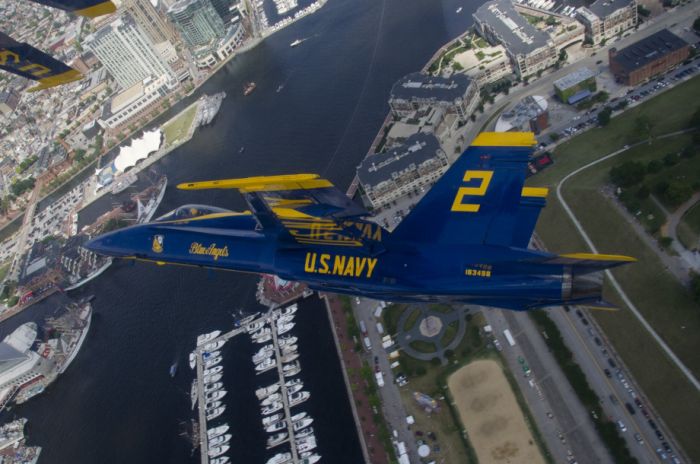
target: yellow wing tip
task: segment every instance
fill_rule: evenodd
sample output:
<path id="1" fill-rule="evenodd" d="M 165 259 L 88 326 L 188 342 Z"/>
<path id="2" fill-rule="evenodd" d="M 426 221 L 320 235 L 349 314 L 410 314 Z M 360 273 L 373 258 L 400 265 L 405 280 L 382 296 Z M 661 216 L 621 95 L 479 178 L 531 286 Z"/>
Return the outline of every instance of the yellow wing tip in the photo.
<path id="1" fill-rule="evenodd" d="M 48 77 L 38 80 L 38 85 L 26 90 L 29 92 L 34 92 L 46 89 L 65 84 L 82 79 L 83 77 L 82 73 L 72 68 L 60 74 L 54 76 Z"/>
<path id="2" fill-rule="evenodd" d="M 222 189 L 237 189 L 253 191 L 264 190 L 266 186 L 273 186 L 281 187 L 288 186 L 292 188 L 297 188 L 300 184 L 303 188 L 304 183 L 310 183 L 311 185 L 322 186 L 319 182 L 322 181 L 317 174 L 293 174 L 291 175 L 286 175 L 264 176 L 207 181 L 184 183 L 178 185 L 177 188 L 183 190 Z M 327 180 L 323 182 L 330 184 Z"/>
<path id="3" fill-rule="evenodd" d="M 549 190 L 548 188 L 530 187 L 523 187 L 521 192 L 521 196 L 528 197 L 537 197 L 546 198 L 548 194 Z"/>
<path id="4" fill-rule="evenodd" d="M 92 18 L 98 17 L 103 15 L 112 13 L 116 11 L 116 7 L 114 3 L 108 0 L 93 6 L 81 9 L 75 11 L 76 14 L 87 17 Z"/>
<path id="5" fill-rule="evenodd" d="M 537 143 L 534 133 L 530 132 L 482 132 L 472 141 L 471 146 L 524 146 L 531 147 L 536 145 Z"/>

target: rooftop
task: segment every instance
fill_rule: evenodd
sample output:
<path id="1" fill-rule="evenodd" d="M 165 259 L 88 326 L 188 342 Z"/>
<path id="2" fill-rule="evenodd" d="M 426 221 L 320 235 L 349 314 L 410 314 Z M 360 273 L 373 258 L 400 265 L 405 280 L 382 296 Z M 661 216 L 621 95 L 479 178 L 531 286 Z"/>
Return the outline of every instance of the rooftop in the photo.
<path id="1" fill-rule="evenodd" d="M 614 12 L 620 9 L 625 8 L 636 0 L 597 0 L 587 8 L 602 19 L 608 16 Z"/>
<path id="2" fill-rule="evenodd" d="M 582 82 L 595 76 L 594 72 L 587 67 L 583 67 L 555 81 L 554 81 L 553 85 L 558 89 L 562 91 L 575 86 Z"/>
<path id="3" fill-rule="evenodd" d="M 392 174 L 407 169 L 413 164 L 417 166 L 430 159 L 434 158 L 442 150 L 436 137 L 429 133 L 417 133 L 407 138 L 405 143 L 384 153 L 374 154 L 366 157 L 358 167 L 357 174 L 362 185 L 376 186 L 384 181 L 392 178 Z"/>
<path id="4" fill-rule="evenodd" d="M 529 121 L 533 118 L 538 116 L 547 110 L 548 104 L 546 97 L 535 95 L 525 97 L 510 110 L 505 112 L 497 121 L 495 129 L 496 132 L 506 132 L 512 130 L 525 130 L 529 131 Z"/>
<path id="5" fill-rule="evenodd" d="M 432 99 L 438 101 L 454 101 L 464 96 L 471 82 L 470 78 L 462 74 L 455 74 L 449 78 L 431 76 L 416 72 L 405 76 L 394 84 L 391 91 L 391 99 L 404 99 L 408 100 L 416 98 L 423 99 Z"/>
<path id="6" fill-rule="evenodd" d="M 549 37 L 546 33 L 537 29 L 515 10 L 513 3 L 509 0 L 493 0 L 480 6 L 472 16 L 479 22 L 486 24 L 499 36 L 500 40 L 510 52 L 517 55 L 522 54 L 527 54 L 548 44 Z"/>
<path id="7" fill-rule="evenodd" d="M 685 41 L 671 32 L 667 29 L 662 30 L 639 41 L 619 51 L 614 56 L 611 52 L 611 58 L 628 72 L 642 67 L 654 61 L 667 54 L 680 49 L 688 45 Z"/>

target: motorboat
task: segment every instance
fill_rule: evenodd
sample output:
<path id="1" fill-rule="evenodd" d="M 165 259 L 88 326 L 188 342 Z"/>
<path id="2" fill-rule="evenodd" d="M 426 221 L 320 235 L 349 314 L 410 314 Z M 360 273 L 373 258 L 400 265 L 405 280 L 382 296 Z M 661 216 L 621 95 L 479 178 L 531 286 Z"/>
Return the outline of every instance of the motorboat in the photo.
<path id="1" fill-rule="evenodd" d="M 193 352 L 189 354 L 189 365 L 191 369 L 195 369 L 196 365 L 196 354 Z"/>
<path id="2" fill-rule="evenodd" d="M 265 326 L 265 322 L 263 321 L 257 321 L 248 325 L 246 329 L 248 333 L 252 334 L 252 333 L 256 332 L 261 329 Z"/>
<path id="3" fill-rule="evenodd" d="M 279 421 L 283 418 L 283 414 L 281 413 L 277 413 L 266 417 L 263 417 L 262 422 L 263 426 L 266 427 L 274 423 Z"/>
<path id="4" fill-rule="evenodd" d="M 268 358 L 263 361 L 255 366 L 255 371 L 256 369 L 257 373 L 261 373 L 266 371 L 275 367 L 277 363 L 275 362 L 277 361 L 272 358 Z"/>
<path id="5" fill-rule="evenodd" d="M 262 354 L 263 355 L 253 357 L 252 361 L 253 361 L 254 364 L 260 364 L 260 363 L 265 361 L 268 359 L 272 359 L 274 355 L 274 351 L 267 351 Z"/>
<path id="6" fill-rule="evenodd" d="M 207 351 L 203 351 L 202 356 L 204 361 L 218 357 L 222 354 L 219 350 L 216 350 L 211 352 Z"/>
<path id="7" fill-rule="evenodd" d="M 298 421 L 306 417 L 307 415 L 307 413 L 305 412 L 301 412 L 291 416 L 291 421 L 294 422 Z"/>
<path id="8" fill-rule="evenodd" d="M 199 335 L 197 338 L 197 346 L 199 346 L 207 343 L 216 338 L 221 334 L 221 330 L 217 330 L 210 333 L 206 334 Z"/>
<path id="9" fill-rule="evenodd" d="M 210 439 L 214 438 L 227 432 L 230 428 L 228 424 L 224 424 L 208 430 L 207 431 L 207 437 Z"/>
<path id="10" fill-rule="evenodd" d="M 298 341 L 298 337 L 289 335 L 287 336 L 278 338 L 278 343 L 280 347 L 283 347 L 294 344 Z"/>
<path id="11" fill-rule="evenodd" d="M 225 396 L 226 396 L 227 392 L 227 391 L 222 389 L 212 392 L 206 394 L 205 397 L 206 402 L 210 402 L 220 400 Z"/>
<path id="12" fill-rule="evenodd" d="M 259 349 L 253 356 L 253 362 L 257 362 L 255 360 L 256 358 L 263 359 L 266 357 L 268 357 L 270 353 L 274 353 L 274 345 L 272 344 L 268 344 Z"/>
<path id="13" fill-rule="evenodd" d="M 294 422 L 293 423 L 293 428 L 295 432 L 303 429 L 307 427 L 313 423 L 313 418 L 309 417 L 306 417 L 298 421 Z"/>
<path id="14" fill-rule="evenodd" d="M 229 464 L 230 460 L 231 459 L 227 456 L 222 456 L 218 457 L 209 461 L 210 464 Z"/>
<path id="15" fill-rule="evenodd" d="M 298 374 L 300 371 L 301 373 L 301 367 L 297 366 L 287 371 L 283 372 L 283 376 L 286 378 L 288 378 Z"/>
<path id="16" fill-rule="evenodd" d="M 281 353 L 284 355 L 296 352 L 298 349 L 298 345 L 294 344 L 290 345 L 288 345 L 281 348 Z"/>
<path id="17" fill-rule="evenodd" d="M 210 352 L 218 350 L 225 344 L 225 340 L 219 340 L 214 342 L 208 343 L 203 347 L 204 350 Z"/>
<path id="18" fill-rule="evenodd" d="M 299 354 L 297 353 L 290 353 L 285 355 L 284 355 L 281 360 L 284 363 L 288 363 L 293 361 L 299 358 Z"/>
<path id="19" fill-rule="evenodd" d="M 251 334 L 251 337 L 255 340 L 262 338 L 267 335 L 271 335 L 271 329 L 268 327 L 264 327 Z"/>
<path id="20" fill-rule="evenodd" d="M 292 315 L 281 315 L 278 319 L 277 321 L 278 325 L 286 323 L 290 323 L 293 321 L 294 317 L 293 313 Z"/>
<path id="21" fill-rule="evenodd" d="M 281 310 L 281 314 L 282 316 L 286 316 L 294 314 L 297 310 L 298 308 L 297 304 L 293 304 L 291 305 L 286 307 Z"/>
<path id="22" fill-rule="evenodd" d="M 267 406 L 282 399 L 282 395 L 279 393 L 274 393 L 263 400 L 261 403 L 262 406 Z"/>
<path id="23" fill-rule="evenodd" d="M 221 373 L 223 369 L 223 366 L 217 366 L 212 368 L 206 369 L 204 369 L 203 374 L 205 377 L 208 376 Z"/>
<path id="24" fill-rule="evenodd" d="M 230 441 L 232 437 L 232 434 L 226 434 L 224 435 L 220 435 L 214 438 L 210 439 L 209 440 L 209 444 L 208 442 L 210 448 L 225 444 L 226 443 Z"/>
<path id="25" fill-rule="evenodd" d="M 206 410 L 206 417 L 207 421 L 213 420 L 214 419 L 220 416 L 225 410 L 225 406 L 220 406 L 211 410 Z"/>
<path id="26" fill-rule="evenodd" d="M 175 363 L 170 366 L 169 373 L 172 379 L 173 378 L 174 378 L 177 372 L 178 366 L 178 365 L 179 364 Z"/>
<path id="27" fill-rule="evenodd" d="M 295 437 L 300 438 L 302 438 L 313 434 L 313 427 L 308 427 L 295 432 Z"/>
<path id="28" fill-rule="evenodd" d="M 309 399 L 310 395 L 310 393 L 306 391 L 303 391 L 289 395 L 289 403 L 290 407 L 296 406 L 297 405 Z"/>
<path id="29" fill-rule="evenodd" d="M 214 382 L 216 383 L 209 384 L 205 384 L 204 388 L 204 392 L 207 393 L 215 391 L 220 389 L 224 386 L 222 382 Z"/>
<path id="30" fill-rule="evenodd" d="M 265 343 L 271 340 L 272 340 L 272 335 L 271 333 L 267 333 L 267 334 L 262 336 L 259 338 L 252 340 L 256 343 Z"/>
<path id="31" fill-rule="evenodd" d="M 198 399 L 197 381 L 196 379 L 192 381 L 191 392 L 191 396 L 192 410 L 196 404 Z"/>
<path id="32" fill-rule="evenodd" d="M 217 457 L 227 452 L 230 448 L 228 445 L 224 445 L 219 447 L 211 448 L 209 449 L 208 454 L 209 457 Z"/>
<path id="33" fill-rule="evenodd" d="M 300 461 L 300 464 L 314 464 L 318 462 L 321 458 L 321 456 L 317 454 L 313 454 L 310 452 L 306 452 L 301 454 L 306 454 L 306 456 L 303 456 Z"/>
<path id="34" fill-rule="evenodd" d="M 271 405 L 267 406 L 266 407 L 262 409 L 262 415 L 268 415 L 274 413 L 275 413 L 283 408 L 283 403 L 281 402 L 276 402 Z"/>
<path id="35" fill-rule="evenodd" d="M 279 383 L 275 383 L 266 387 L 263 387 L 256 390 L 256 395 L 259 400 L 261 400 L 272 394 L 277 392 L 280 388 L 280 384 Z"/>
<path id="36" fill-rule="evenodd" d="M 317 444 L 316 445 L 316 440 L 314 435 L 310 435 L 296 440 L 297 448 L 297 452 L 305 452 L 310 451 L 316 448 Z"/>
<path id="37" fill-rule="evenodd" d="M 205 409 L 208 410 L 212 410 L 217 408 L 223 405 L 223 402 L 221 401 L 215 401 L 211 402 L 207 402 L 205 405 Z"/>
<path id="38" fill-rule="evenodd" d="M 204 365 L 206 368 L 210 368 L 216 366 L 221 363 L 222 359 L 221 355 L 211 359 L 208 359 L 204 361 Z"/>
<path id="39" fill-rule="evenodd" d="M 292 370 L 292 369 L 300 367 L 299 361 L 294 361 L 296 362 L 288 363 L 283 365 L 283 372 L 286 372 Z"/>
<path id="40" fill-rule="evenodd" d="M 299 383 L 288 388 L 287 389 L 287 393 L 290 395 L 295 393 L 303 389 L 303 383 L 299 382 L 301 383 Z"/>
<path id="41" fill-rule="evenodd" d="M 286 429 L 287 425 L 285 420 L 281 420 L 281 421 L 276 422 L 266 427 L 266 432 L 271 433 L 277 432 Z"/>
<path id="42" fill-rule="evenodd" d="M 268 449 L 278 445 L 280 444 L 287 439 L 289 433 L 285 432 L 280 432 L 276 434 L 267 439 L 267 445 Z"/>
<path id="43" fill-rule="evenodd" d="M 277 326 L 277 335 L 281 335 L 288 332 L 295 326 L 295 322 L 288 322 Z"/>
<path id="44" fill-rule="evenodd" d="M 222 377 L 222 374 L 211 374 L 213 375 L 205 376 L 203 377 L 203 381 L 205 384 L 214 383 L 220 381 Z"/>
<path id="45" fill-rule="evenodd" d="M 304 41 L 301 39 L 297 39 L 290 43 L 290 47 L 295 47 L 301 44 Z"/>
<path id="46" fill-rule="evenodd" d="M 285 452 L 287 453 L 279 453 L 274 456 L 267 461 L 266 464 L 285 464 L 292 460 L 292 456 L 290 452 Z"/>
<path id="47" fill-rule="evenodd" d="M 297 379 L 290 380 L 285 383 L 285 385 L 288 389 L 298 384 L 303 384 L 302 380 L 297 378 Z"/>

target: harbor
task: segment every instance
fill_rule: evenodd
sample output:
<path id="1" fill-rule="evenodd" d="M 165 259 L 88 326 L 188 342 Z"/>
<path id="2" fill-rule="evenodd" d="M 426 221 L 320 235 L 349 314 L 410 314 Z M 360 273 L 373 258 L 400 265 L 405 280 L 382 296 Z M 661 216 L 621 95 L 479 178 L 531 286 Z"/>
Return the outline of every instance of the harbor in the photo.
<path id="1" fill-rule="evenodd" d="M 315 420 L 305 411 L 297 412 L 291 410 L 309 399 L 312 395 L 305 390 L 303 381 L 297 376 L 302 370 L 299 360 L 297 337 L 289 333 L 295 326 L 294 317 L 299 305 L 294 303 L 284 307 L 273 307 L 261 316 L 253 314 L 236 321 L 232 330 L 223 334 L 219 331 L 201 335 L 197 338 L 197 347 L 190 355 L 190 367 L 196 369 L 196 378 L 192 386 L 191 397 L 193 406 L 198 405 L 197 410 L 201 463 L 226 464 L 230 460 L 225 454 L 230 448 L 229 441 L 232 435 L 223 435 L 230 425 L 214 422 L 226 409 L 223 399 L 228 393 L 221 382 L 223 370 L 220 347 L 238 335 L 249 334 L 254 346 L 261 346 L 251 357 L 255 367 L 255 375 L 265 379 L 269 378 L 268 372 L 274 372 L 275 378 L 255 390 L 255 395 L 260 403 L 262 428 L 270 434 L 266 441 L 266 450 L 274 450 L 275 454 L 267 459 L 267 464 L 312 464 L 321 460 L 321 455 L 314 452 L 317 446 L 314 430 L 310 425 Z"/>

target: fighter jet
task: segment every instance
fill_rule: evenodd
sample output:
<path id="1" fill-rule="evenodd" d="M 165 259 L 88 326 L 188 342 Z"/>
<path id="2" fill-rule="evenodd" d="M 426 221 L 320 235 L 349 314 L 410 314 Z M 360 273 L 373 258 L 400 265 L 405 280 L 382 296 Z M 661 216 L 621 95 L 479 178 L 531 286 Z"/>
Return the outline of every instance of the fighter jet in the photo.
<path id="1" fill-rule="evenodd" d="M 392 232 L 371 220 L 369 213 L 326 180 L 312 174 L 285 175 L 187 183 L 177 186 L 184 190 L 215 189 L 237 189 L 245 199 L 250 210 L 239 212 L 203 205 L 184 205 L 151 223 L 129 227 L 94 238 L 86 247 L 99 253 L 124 258 L 277 275 L 285 280 L 301 281 L 316 290 L 356 295 L 397 302 L 457 302 L 519 310 L 566 304 L 609 306 L 602 298 L 603 270 L 635 260 L 626 256 L 581 253 L 558 255 L 527 248 L 548 190 L 524 186 L 527 165 L 536 141 L 532 133 L 481 133 Z"/>
<path id="2" fill-rule="evenodd" d="M 27 43 L 18 42 L 0 31 L 0 69 L 13 73 L 32 80 L 38 81 L 39 85 L 32 87 L 27 91 L 37 91 L 82 79 L 82 74 L 76 70 Z M 115 5 L 109 0 L 31 0 L 37 3 L 71 12 L 91 18 L 116 11 Z"/>

